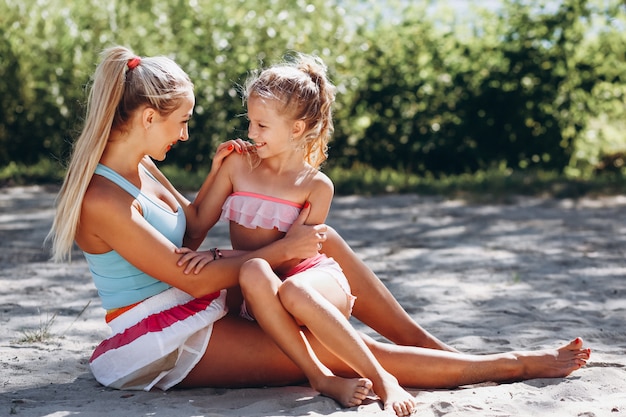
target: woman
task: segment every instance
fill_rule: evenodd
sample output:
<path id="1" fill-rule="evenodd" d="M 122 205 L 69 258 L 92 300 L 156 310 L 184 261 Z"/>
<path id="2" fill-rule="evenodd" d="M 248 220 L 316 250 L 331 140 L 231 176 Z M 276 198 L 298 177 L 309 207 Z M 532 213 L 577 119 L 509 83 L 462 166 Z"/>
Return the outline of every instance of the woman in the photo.
<path id="1" fill-rule="evenodd" d="M 57 260 L 67 258 L 75 241 L 86 256 L 113 334 L 96 348 L 90 363 L 96 379 L 105 385 L 117 388 L 140 389 L 203 386 L 225 387 L 293 384 L 303 381 L 304 375 L 255 323 L 225 314 L 224 289 L 237 285 L 240 266 L 251 258 L 263 258 L 273 266 L 291 259 L 312 257 L 321 242 L 326 253 L 341 263 L 357 298 L 353 314 L 396 342 L 437 347 L 444 347 L 411 321 L 371 272 L 354 255 L 340 238 L 324 225 L 303 226 L 306 208 L 283 239 L 250 253 L 236 253 L 210 263 L 198 274 L 188 275 L 177 264 L 185 230 L 193 230 L 186 242 L 197 244 L 205 236 L 196 229 L 196 206 L 176 196 L 145 167 L 155 168 L 146 158 L 163 160 L 173 144 L 188 139 L 187 124 L 194 106 L 193 86 L 188 77 L 175 63 L 165 57 L 139 58 L 126 48 L 115 47 L 105 51 L 94 76 L 83 131 L 76 142 L 64 183 L 57 200 L 57 211 L 50 234 L 53 239 L 53 257 Z M 557 349 L 528 352 L 513 352 L 480 356 L 378 342 L 363 336 L 368 346 L 380 362 L 404 386 L 419 388 L 442 388 L 489 381 L 507 381 L 541 377 L 563 377 L 584 365 L 591 354 L 577 339 Z M 355 374 L 308 333 L 308 340 L 319 359 L 335 374 L 350 377 Z M 207 193 L 223 158 L 241 145 L 230 143 L 219 146 L 212 171 L 198 193 L 198 199 L 210 198 Z M 402 318 L 402 327 L 383 323 L 391 316 Z M 415 333 L 404 339 L 400 334 L 408 329 Z M 386 314 L 375 317 L 383 309 Z"/>

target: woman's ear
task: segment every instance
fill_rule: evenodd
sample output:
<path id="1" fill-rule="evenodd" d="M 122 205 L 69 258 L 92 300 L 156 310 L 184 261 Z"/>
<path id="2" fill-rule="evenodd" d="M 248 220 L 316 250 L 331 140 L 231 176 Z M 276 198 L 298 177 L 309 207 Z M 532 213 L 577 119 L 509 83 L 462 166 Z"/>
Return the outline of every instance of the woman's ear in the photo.
<path id="1" fill-rule="evenodd" d="M 142 111 L 142 119 L 141 119 L 143 126 L 145 129 L 149 129 L 153 124 L 157 115 L 155 110 L 153 108 L 147 107 Z"/>

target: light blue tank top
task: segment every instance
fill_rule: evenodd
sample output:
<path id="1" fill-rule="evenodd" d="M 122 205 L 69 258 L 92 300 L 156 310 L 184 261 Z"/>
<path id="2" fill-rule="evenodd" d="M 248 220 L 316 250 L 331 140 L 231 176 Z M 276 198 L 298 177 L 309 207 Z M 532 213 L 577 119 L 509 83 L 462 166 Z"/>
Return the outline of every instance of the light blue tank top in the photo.
<path id="1" fill-rule="evenodd" d="M 83 252 L 88 264 L 103 307 L 107 310 L 126 306 L 136 303 L 170 288 L 170 285 L 156 279 L 136 268 L 114 251 L 101 254 L 92 254 Z M 184 211 L 180 205 L 175 213 L 154 202 L 140 191 L 137 187 L 106 166 L 99 164 L 94 173 L 110 180 L 125 190 L 139 202 L 145 219 L 177 247 L 181 247 L 186 227 L 186 220 Z M 151 176 L 144 166 L 141 167 Z"/>

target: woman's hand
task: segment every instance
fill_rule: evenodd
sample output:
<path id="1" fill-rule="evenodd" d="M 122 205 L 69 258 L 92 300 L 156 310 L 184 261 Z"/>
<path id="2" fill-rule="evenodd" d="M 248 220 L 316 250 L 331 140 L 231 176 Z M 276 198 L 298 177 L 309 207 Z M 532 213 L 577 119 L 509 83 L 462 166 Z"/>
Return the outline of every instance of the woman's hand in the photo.
<path id="1" fill-rule="evenodd" d="M 214 254 L 210 251 L 194 251 L 185 247 L 175 249 L 177 253 L 182 255 L 177 262 L 177 266 L 181 267 L 185 266 L 184 274 L 189 274 L 192 272 L 197 275 L 206 265 L 214 260 Z"/>
<path id="2" fill-rule="evenodd" d="M 289 242 L 288 246 L 292 259 L 303 259 L 312 257 L 318 254 L 327 238 L 326 233 L 328 228 L 325 224 L 311 225 L 306 225 L 305 222 L 309 214 L 311 204 L 307 203 L 296 220 L 292 225 L 285 236 L 282 240 Z"/>
<path id="3" fill-rule="evenodd" d="M 249 142 L 247 142 L 239 138 L 227 141 L 222 143 L 218 146 L 212 163 L 211 170 L 213 172 L 217 172 L 221 166 L 225 158 L 233 152 L 241 154 L 248 152 L 254 146 Z"/>

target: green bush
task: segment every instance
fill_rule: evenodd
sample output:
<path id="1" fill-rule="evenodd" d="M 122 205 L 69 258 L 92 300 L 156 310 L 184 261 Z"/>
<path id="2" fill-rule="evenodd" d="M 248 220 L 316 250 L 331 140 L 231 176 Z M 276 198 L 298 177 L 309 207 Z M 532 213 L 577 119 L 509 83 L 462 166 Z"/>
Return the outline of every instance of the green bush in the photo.
<path id="1" fill-rule="evenodd" d="M 433 2 L 330 0 L 274 0 L 217 2 L 212 0 L 140 0 L 121 2 L 42 0 L 5 0 L 0 6 L 0 167 L 35 164 L 44 159 L 61 169 L 81 126 L 88 82 L 102 49 L 115 44 L 127 45 L 142 55 L 167 54 L 181 64 L 195 82 L 197 99 L 196 112 L 190 125 L 191 141 L 172 150 L 167 163 L 190 173 L 205 172 L 217 143 L 247 134 L 237 87 L 249 71 L 278 60 L 291 49 L 322 56 L 339 91 L 336 107 L 336 129 L 327 170 L 366 166 L 381 173 L 398 171 L 403 177 L 444 178 L 468 173 L 540 170 L 588 179 L 607 156 L 626 151 L 623 123 L 626 65 L 626 8 L 620 0 L 562 0 L 558 3 L 535 0 L 505 0 L 501 11 L 476 11 L 470 20 L 428 5 Z"/>

